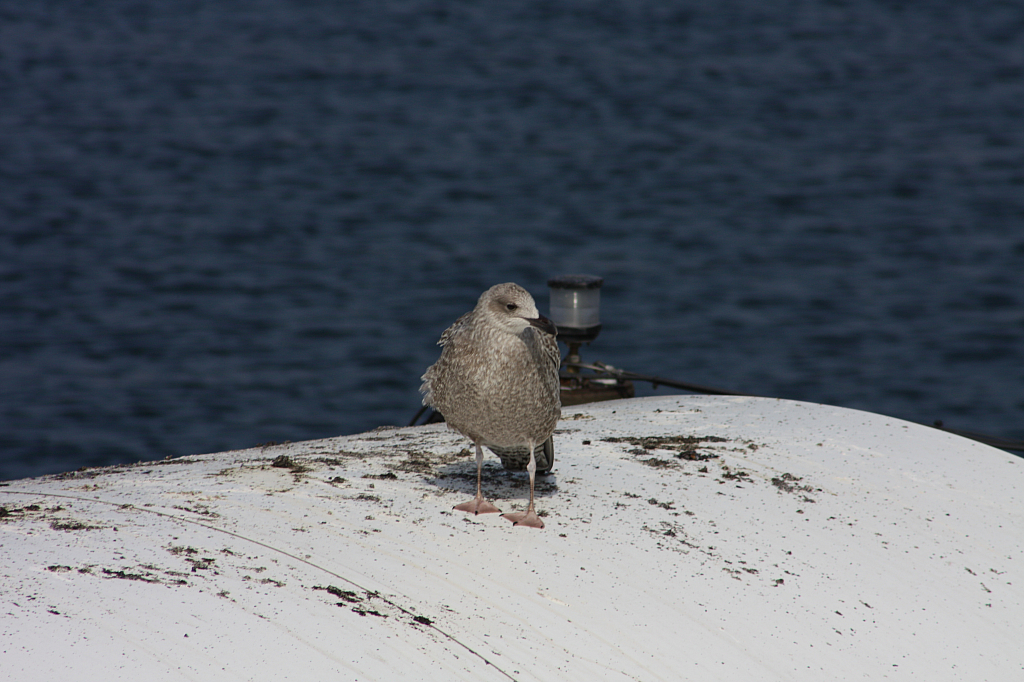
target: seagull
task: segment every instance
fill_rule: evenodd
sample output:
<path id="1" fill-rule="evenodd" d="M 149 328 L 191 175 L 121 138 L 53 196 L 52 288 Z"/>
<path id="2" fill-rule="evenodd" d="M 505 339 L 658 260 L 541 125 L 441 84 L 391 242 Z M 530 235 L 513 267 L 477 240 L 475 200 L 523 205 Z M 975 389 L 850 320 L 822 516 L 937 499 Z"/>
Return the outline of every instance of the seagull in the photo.
<path id="1" fill-rule="evenodd" d="M 453 509 L 476 514 L 501 512 L 484 498 L 481 489 L 483 446 L 499 451 L 523 448 L 529 450 L 530 499 L 527 511 L 502 514 L 514 524 L 543 529 L 544 525 L 534 508 L 534 489 L 538 449 L 543 455 L 560 415 L 559 353 L 556 339 L 557 329 L 551 321 L 539 313 L 531 295 L 515 282 L 494 285 L 482 294 L 473 310 L 461 316 L 442 335 L 438 343 L 442 348 L 441 357 L 422 376 L 423 404 L 435 408 L 452 428 L 471 440 L 476 448 L 477 490 L 474 499 L 458 505 Z"/>

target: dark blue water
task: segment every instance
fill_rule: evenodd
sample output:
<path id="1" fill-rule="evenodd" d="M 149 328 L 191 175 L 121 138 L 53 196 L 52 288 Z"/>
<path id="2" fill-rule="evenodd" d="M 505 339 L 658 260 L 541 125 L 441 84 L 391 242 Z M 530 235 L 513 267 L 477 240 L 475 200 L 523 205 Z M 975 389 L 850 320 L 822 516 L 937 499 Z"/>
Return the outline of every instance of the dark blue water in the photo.
<path id="1" fill-rule="evenodd" d="M 436 358 L 439 333 L 492 284 L 513 279 L 533 291 L 546 311 L 546 279 L 570 271 L 604 276 L 603 334 L 584 356 L 636 371 L 753 393 L 835 404 L 1024 439 L 1024 6 L 1016 2 L 653 2 L 208 1 L 64 1 L 0 4 L 0 478 L 342 434 L 408 421 L 419 406 L 419 375 Z"/>

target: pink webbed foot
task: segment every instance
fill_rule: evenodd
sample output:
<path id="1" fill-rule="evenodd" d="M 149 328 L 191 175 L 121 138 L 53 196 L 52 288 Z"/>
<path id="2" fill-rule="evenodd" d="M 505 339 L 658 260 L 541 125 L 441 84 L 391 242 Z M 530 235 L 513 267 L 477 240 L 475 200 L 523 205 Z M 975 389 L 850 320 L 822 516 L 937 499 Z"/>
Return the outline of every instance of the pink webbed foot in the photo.
<path id="1" fill-rule="evenodd" d="M 540 529 L 544 528 L 544 523 L 533 509 L 531 508 L 525 512 L 515 512 L 503 514 L 502 518 L 511 521 L 513 525 L 530 527 Z"/>
<path id="2" fill-rule="evenodd" d="M 454 506 L 453 509 L 474 514 L 474 515 L 490 513 L 500 513 L 501 510 L 483 498 L 478 496 L 473 499 L 464 503 Z"/>

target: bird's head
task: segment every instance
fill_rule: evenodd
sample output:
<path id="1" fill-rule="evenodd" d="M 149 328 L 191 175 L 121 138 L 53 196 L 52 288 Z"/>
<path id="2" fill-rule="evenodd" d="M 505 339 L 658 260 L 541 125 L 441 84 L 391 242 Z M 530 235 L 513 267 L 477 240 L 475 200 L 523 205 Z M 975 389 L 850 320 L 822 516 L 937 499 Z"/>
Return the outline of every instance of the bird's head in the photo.
<path id="1" fill-rule="evenodd" d="M 518 335 L 531 326 L 553 336 L 557 334 L 556 326 L 547 318 L 540 314 L 531 295 L 525 289 L 514 283 L 504 283 L 493 286 L 482 295 L 477 305 L 498 327 L 510 333 Z"/>

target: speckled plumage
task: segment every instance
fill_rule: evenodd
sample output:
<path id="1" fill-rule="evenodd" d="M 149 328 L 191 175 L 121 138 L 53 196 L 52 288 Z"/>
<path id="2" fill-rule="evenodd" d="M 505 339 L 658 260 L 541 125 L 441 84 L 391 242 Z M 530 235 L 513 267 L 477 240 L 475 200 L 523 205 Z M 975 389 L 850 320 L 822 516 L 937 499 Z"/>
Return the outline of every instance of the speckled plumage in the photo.
<path id="1" fill-rule="evenodd" d="M 531 450 L 531 512 L 535 458 L 533 454 L 551 435 L 560 416 L 558 365 L 560 361 L 554 326 L 538 312 L 532 296 L 514 282 L 496 285 L 482 294 L 473 310 L 462 316 L 442 334 L 439 344 L 443 347 L 440 359 L 422 376 L 423 403 L 438 410 L 450 426 L 472 440 L 477 447 L 478 472 L 482 457 L 481 445 L 503 449 L 523 447 Z"/>

